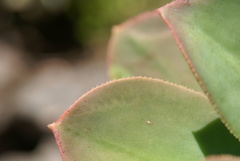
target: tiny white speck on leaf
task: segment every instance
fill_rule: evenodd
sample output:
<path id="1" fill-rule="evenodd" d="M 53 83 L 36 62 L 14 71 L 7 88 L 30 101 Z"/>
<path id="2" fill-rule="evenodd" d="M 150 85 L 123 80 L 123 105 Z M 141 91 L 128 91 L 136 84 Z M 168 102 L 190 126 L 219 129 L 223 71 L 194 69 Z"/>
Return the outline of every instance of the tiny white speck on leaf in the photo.
<path id="1" fill-rule="evenodd" d="M 152 125 L 152 121 L 148 120 L 147 123 L 148 125 Z"/>

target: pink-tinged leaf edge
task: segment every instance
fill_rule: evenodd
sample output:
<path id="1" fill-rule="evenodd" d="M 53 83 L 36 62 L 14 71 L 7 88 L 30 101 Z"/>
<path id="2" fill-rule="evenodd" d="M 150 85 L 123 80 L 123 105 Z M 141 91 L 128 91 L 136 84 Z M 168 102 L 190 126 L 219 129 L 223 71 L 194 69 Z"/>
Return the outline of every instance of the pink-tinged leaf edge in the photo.
<path id="1" fill-rule="evenodd" d="M 155 78 L 143 77 L 137 76 L 139 77 L 131 77 L 114 80 L 109 81 L 103 84 L 91 89 L 91 90 L 87 92 L 83 95 L 70 106 L 56 121 L 51 124 L 48 125 L 48 127 L 52 132 L 53 133 L 57 143 L 62 159 L 65 161 L 65 156 L 64 158 L 65 151 L 60 140 L 60 136 L 58 131 L 55 127 L 62 123 L 65 119 L 66 116 L 67 118 L 71 110 L 75 108 L 75 106 L 78 106 L 77 103 L 83 100 L 90 94 L 94 92 L 94 91 L 109 85 L 110 84 L 127 80 L 141 79 L 148 80 L 156 81 L 164 84 L 173 86 L 197 95 L 204 98 L 207 98 L 204 94 L 191 89 L 184 86 L 179 85 L 169 82 L 159 79 Z"/>
<path id="2" fill-rule="evenodd" d="M 180 50 L 191 70 L 197 81 L 200 85 L 203 90 L 203 91 L 208 98 L 214 109 L 218 115 L 221 120 L 230 132 L 232 134 L 240 141 L 240 136 L 239 136 L 234 132 L 226 121 L 224 117 L 216 105 L 211 95 L 208 91 L 201 79 L 196 68 L 192 62 L 192 61 L 189 56 L 189 55 L 186 50 L 185 50 L 183 45 L 180 40 L 180 36 L 176 33 L 175 28 L 165 17 L 164 14 L 164 9 L 167 8 L 172 7 L 177 9 L 178 8 L 184 6 L 191 6 L 191 1 L 189 0 L 176 0 L 156 10 L 167 25 L 171 31 L 174 38 Z"/>
<path id="3" fill-rule="evenodd" d="M 154 14 L 157 14 L 157 11 L 155 10 L 153 11 L 148 11 L 134 17 L 128 20 L 121 24 L 113 26 L 111 31 L 111 35 L 110 40 L 108 44 L 107 53 L 106 60 L 107 58 L 107 68 L 109 69 L 111 65 L 112 58 L 113 48 L 115 41 L 114 42 L 115 35 L 118 31 L 119 30 L 122 28 L 127 28 L 125 27 L 131 26 L 136 22 L 137 22 L 142 19 L 150 17 Z M 110 74 L 108 77 L 110 78 Z"/>

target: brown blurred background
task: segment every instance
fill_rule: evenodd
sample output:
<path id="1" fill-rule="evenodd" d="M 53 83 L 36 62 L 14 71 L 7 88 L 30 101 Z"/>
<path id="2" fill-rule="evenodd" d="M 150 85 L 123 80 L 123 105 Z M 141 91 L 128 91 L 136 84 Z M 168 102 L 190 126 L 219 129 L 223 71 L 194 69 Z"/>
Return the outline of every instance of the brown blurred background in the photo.
<path id="1" fill-rule="evenodd" d="M 81 95 L 92 88 L 107 81 L 108 79 L 105 58 L 108 39 L 109 39 L 112 26 L 120 23 L 127 19 L 144 11 L 156 9 L 164 4 L 161 0 L 1 0 L 0 3 L 0 161 L 60 161 L 61 159 L 53 136 L 46 125 L 54 121 Z"/>

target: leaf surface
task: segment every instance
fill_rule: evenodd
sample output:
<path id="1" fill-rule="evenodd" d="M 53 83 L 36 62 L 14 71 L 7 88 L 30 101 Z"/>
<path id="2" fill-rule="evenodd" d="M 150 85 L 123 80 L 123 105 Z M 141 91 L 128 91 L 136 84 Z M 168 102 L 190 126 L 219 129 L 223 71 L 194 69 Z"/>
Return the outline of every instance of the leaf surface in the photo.
<path id="1" fill-rule="evenodd" d="M 204 155 L 194 137 L 193 132 L 202 128 L 210 122 L 214 121 L 217 117 L 208 100 L 203 94 L 163 81 L 154 79 L 137 77 L 133 78 L 122 79 L 110 82 L 94 89 L 83 96 L 77 101 L 55 122 L 49 126 L 53 132 L 55 136 L 61 152 L 62 156 L 65 161 L 124 161 L 144 161 L 148 160 L 155 161 L 165 160 L 170 161 L 182 160 L 187 161 L 198 161 L 204 159 Z"/>
<path id="2" fill-rule="evenodd" d="M 240 89 L 240 27 L 239 29 L 240 23 L 240 0 L 235 0 L 177 0 L 169 4 L 164 7 L 160 8 L 159 12 L 172 30 L 173 34 L 179 45 L 191 68 L 194 72 L 196 77 L 213 104 L 217 109 L 220 114 L 222 119 L 235 135 L 236 137 L 240 138 Z"/>
<path id="3" fill-rule="evenodd" d="M 202 91 L 194 76 L 188 66 L 177 46 L 171 34 L 171 32 L 163 20 L 161 19 L 156 11 L 151 12 L 147 12 L 132 19 L 120 25 L 114 27 L 112 33 L 112 37 L 110 43 L 109 43 L 108 60 L 109 71 L 110 77 L 116 79 L 124 77 L 135 76 L 144 76 L 163 79 L 164 80 L 176 83 L 194 89 L 198 91 Z"/>

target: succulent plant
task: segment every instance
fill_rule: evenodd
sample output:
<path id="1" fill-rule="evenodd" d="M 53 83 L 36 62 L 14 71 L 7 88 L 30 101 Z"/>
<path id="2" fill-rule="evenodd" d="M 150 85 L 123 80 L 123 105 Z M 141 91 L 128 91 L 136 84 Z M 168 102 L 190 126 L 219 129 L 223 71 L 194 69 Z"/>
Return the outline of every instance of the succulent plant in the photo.
<path id="1" fill-rule="evenodd" d="M 81 97 L 55 122 L 49 125 L 56 138 L 63 160 L 68 161 L 174 161 L 231 161 L 240 160 L 240 133 L 240 82 L 240 32 L 239 28 L 240 24 L 240 0 L 176 0 L 154 11 L 145 13 L 123 24 L 113 28 L 113 35 L 109 44 L 108 57 L 109 74 L 114 80 L 93 89 Z"/>

